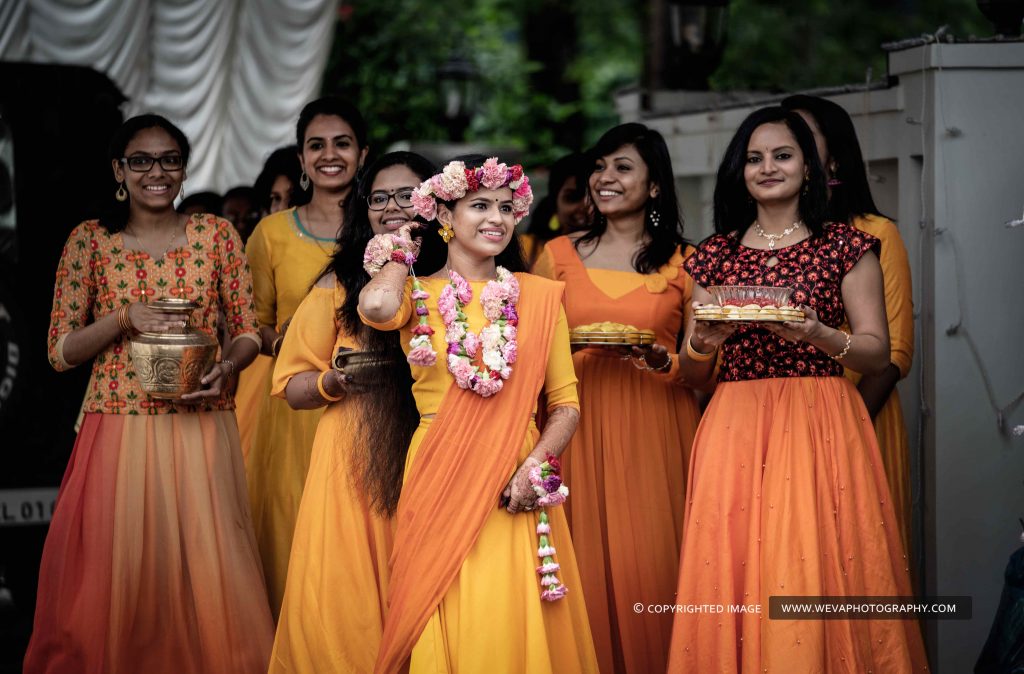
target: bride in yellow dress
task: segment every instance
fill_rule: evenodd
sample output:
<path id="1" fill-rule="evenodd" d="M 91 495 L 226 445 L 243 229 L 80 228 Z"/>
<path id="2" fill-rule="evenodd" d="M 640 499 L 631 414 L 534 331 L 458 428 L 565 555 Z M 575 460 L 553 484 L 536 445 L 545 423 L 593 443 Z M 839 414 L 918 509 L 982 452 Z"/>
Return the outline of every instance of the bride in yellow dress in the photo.
<path id="1" fill-rule="evenodd" d="M 413 202 L 419 216 L 438 219 L 447 250 L 432 227 L 423 233 L 420 270 L 437 270 L 428 277 L 409 282 L 407 265 L 417 252 L 407 237 L 400 237 L 391 256 L 382 242 L 366 250 L 370 266 L 380 271 L 361 293 L 358 309 L 367 324 L 381 330 L 400 330 L 413 375 L 412 390 L 422 419 L 410 445 L 396 518 L 386 620 L 375 672 L 391 674 L 408 666 L 410 672 L 495 672 L 496 662 L 505 673 L 597 672 L 596 658 L 566 519 L 562 508 L 539 508 L 534 478 L 567 444 L 578 422 L 578 402 L 565 316 L 561 306 L 563 284 L 527 274 L 514 233 L 515 224 L 526 214 L 532 195 L 522 170 L 476 156 L 453 161 L 416 191 Z M 541 433 L 532 418 L 541 389 L 547 394 L 549 415 Z"/>

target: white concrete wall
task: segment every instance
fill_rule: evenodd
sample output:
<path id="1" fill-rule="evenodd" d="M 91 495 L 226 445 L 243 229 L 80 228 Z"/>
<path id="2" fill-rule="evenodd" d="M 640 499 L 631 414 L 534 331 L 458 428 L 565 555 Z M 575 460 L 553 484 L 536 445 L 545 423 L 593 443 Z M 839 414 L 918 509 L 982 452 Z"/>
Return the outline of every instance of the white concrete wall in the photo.
<path id="1" fill-rule="evenodd" d="M 1002 573 L 1010 553 L 1020 545 L 1018 516 L 1024 516 L 1024 440 L 1001 430 L 962 330 L 947 335 L 949 326 L 964 325 L 976 344 L 1000 408 L 1024 389 L 1024 285 L 1020 272 L 1024 257 L 1024 227 L 1008 229 L 1003 222 L 1021 217 L 1024 198 L 1024 43 L 928 45 L 890 54 L 890 74 L 898 77 L 895 87 L 830 96 L 853 115 L 873 180 L 872 189 L 879 208 L 896 220 L 908 250 L 913 271 L 917 342 L 914 369 L 898 386 L 907 420 L 912 454 L 916 560 L 926 595 L 972 595 L 973 620 L 933 622 L 925 629 L 934 671 L 970 672 L 991 626 L 1002 584 Z M 696 242 L 711 233 L 711 208 L 715 174 L 724 149 L 743 117 L 770 99 L 743 106 L 702 112 L 644 116 L 626 95 L 618 103 L 625 120 L 639 119 L 664 133 L 669 144 L 686 221 L 686 237 Z M 1024 423 L 1024 404 L 1006 417 L 1005 429 Z M 962 318 L 958 306 L 958 284 L 965 310 Z"/>

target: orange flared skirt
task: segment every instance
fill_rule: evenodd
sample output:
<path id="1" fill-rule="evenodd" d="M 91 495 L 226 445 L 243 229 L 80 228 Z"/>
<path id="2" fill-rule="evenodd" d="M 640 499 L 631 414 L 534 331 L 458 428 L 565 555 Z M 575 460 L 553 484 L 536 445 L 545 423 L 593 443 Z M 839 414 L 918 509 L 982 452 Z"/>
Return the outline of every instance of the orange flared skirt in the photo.
<path id="1" fill-rule="evenodd" d="M 581 422 L 564 457 L 564 471 L 571 494 L 567 508 L 601 672 L 664 672 L 672 630 L 672 614 L 635 610 L 635 605 L 673 604 L 676 589 L 690 447 L 701 414 L 691 389 L 672 383 L 666 376 L 641 371 L 615 354 L 588 349 L 573 355 L 579 382 Z"/>
<path id="2" fill-rule="evenodd" d="M 231 411 L 140 416 L 87 413 L 65 473 L 42 556 L 34 630 L 24 664 L 25 673 L 114 674 L 136 672 L 176 674 L 207 674 L 211 672 L 265 673 L 273 638 L 273 627 L 254 538 L 235 417 Z"/>
<path id="3" fill-rule="evenodd" d="M 856 672 L 895 673 L 927 671 L 926 659 L 917 620 L 771 620 L 768 613 L 770 596 L 911 596 L 908 566 L 872 423 L 855 387 L 843 377 L 787 378 L 720 383 L 697 431 L 692 453 L 686 519 L 676 604 L 684 610 L 675 615 L 669 672 Z M 686 606 L 759 606 L 759 611 L 686 612 Z"/>

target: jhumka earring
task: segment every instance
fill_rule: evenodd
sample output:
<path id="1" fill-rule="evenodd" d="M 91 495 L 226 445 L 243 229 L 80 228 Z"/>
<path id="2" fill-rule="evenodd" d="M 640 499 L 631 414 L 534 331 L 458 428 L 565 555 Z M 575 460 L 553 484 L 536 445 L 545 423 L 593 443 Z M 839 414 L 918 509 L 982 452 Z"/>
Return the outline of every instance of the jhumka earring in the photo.
<path id="1" fill-rule="evenodd" d="M 115 194 L 115 199 L 119 202 L 123 202 L 127 200 L 129 195 L 126 190 L 123 182 L 121 182 Z"/>
<path id="2" fill-rule="evenodd" d="M 303 171 L 300 176 L 299 183 L 303 191 L 308 191 L 310 184 L 310 179 L 308 175 Z"/>
<path id="3" fill-rule="evenodd" d="M 446 244 L 453 238 L 456 236 L 454 230 L 449 223 L 441 223 L 442 227 L 437 231 L 445 243 Z"/>

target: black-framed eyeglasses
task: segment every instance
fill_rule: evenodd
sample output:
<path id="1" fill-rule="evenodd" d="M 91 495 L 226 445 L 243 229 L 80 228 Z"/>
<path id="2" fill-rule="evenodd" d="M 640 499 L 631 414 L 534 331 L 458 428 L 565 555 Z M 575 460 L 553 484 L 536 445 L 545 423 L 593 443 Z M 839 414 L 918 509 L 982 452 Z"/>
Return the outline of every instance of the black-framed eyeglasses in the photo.
<path id="1" fill-rule="evenodd" d="M 129 157 L 123 157 L 120 161 L 130 169 L 135 172 L 145 173 L 151 170 L 154 164 L 158 162 L 163 170 L 168 171 L 178 171 L 184 169 L 184 161 L 182 155 L 166 155 L 158 157 L 154 157 L 146 155 L 134 155 Z"/>
<path id="2" fill-rule="evenodd" d="M 380 211 L 385 210 L 390 201 L 393 197 L 398 207 L 403 208 L 408 208 L 412 206 L 413 189 L 401 189 L 394 192 L 376 191 L 371 193 L 367 198 L 367 202 L 369 210 Z"/>

